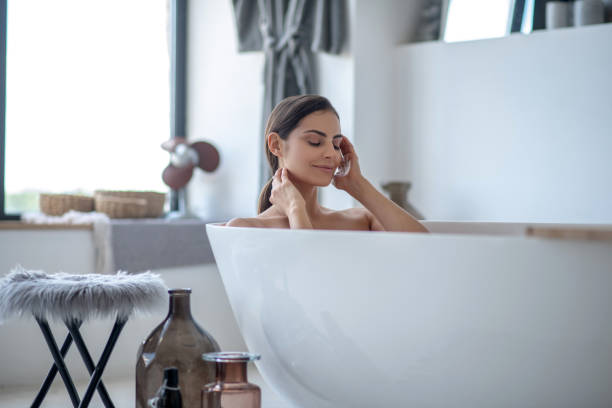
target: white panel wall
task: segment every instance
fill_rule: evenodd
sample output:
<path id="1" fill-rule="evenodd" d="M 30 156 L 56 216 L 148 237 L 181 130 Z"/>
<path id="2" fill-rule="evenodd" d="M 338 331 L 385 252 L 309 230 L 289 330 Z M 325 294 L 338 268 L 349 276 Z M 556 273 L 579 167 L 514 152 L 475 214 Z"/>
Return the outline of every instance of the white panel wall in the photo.
<path id="1" fill-rule="evenodd" d="M 430 219 L 604 223 L 612 223 L 612 161 L 609 156 L 612 149 L 612 56 L 610 45 L 612 24 L 511 36 L 499 39 L 450 44 L 426 43 L 399 47 L 396 52 L 396 126 L 400 137 L 394 160 L 399 165 L 398 171 L 414 182 L 410 200 Z"/>
<path id="2" fill-rule="evenodd" d="M 395 110 L 392 96 L 395 90 L 393 55 L 396 45 L 410 41 L 416 33 L 422 0 L 387 0 L 381 1 L 357 0 L 354 21 L 354 33 L 352 41 L 352 50 L 355 68 L 354 86 L 355 106 L 354 140 L 363 174 L 377 187 L 383 182 L 398 178 L 399 174 L 394 171 L 394 165 L 391 159 L 396 148 L 396 132 L 393 119 Z"/>
<path id="3" fill-rule="evenodd" d="M 220 150 L 221 166 L 213 173 L 207 173 L 197 170 L 189 186 L 189 204 L 192 211 L 206 219 L 226 219 L 236 216 L 251 216 L 255 213 L 258 194 L 258 150 L 263 138 L 261 127 L 261 107 L 263 95 L 262 71 L 264 59 L 262 52 L 238 53 L 237 40 L 232 3 L 228 1 L 195 0 L 189 2 L 188 55 L 188 94 L 187 133 L 190 140 L 209 140 Z"/>

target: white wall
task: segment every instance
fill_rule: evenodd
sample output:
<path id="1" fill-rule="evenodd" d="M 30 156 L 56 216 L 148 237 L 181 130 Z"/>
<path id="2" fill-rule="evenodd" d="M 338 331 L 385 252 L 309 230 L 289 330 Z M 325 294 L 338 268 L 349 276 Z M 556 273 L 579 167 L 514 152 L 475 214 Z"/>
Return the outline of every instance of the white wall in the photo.
<path id="1" fill-rule="evenodd" d="M 257 153 L 263 138 L 261 128 L 261 107 L 263 95 L 262 71 L 264 59 L 262 52 L 238 53 L 237 40 L 232 5 L 230 1 L 191 0 L 189 4 L 188 39 L 188 92 L 187 135 L 190 140 L 209 140 L 219 149 L 221 157 L 220 167 L 213 173 L 195 172 L 188 189 L 190 209 L 205 219 L 223 220 L 236 216 L 249 216 L 255 213 L 258 194 L 259 157 Z"/>
<path id="2" fill-rule="evenodd" d="M 355 69 L 354 85 L 355 109 L 354 135 L 356 149 L 359 156 L 362 173 L 380 190 L 381 183 L 395 179 L 394 165 L 391 159 L 396 148 L 395 130 L 393 118 L 395 113 L 393 97 L 395 86 L 393 56 L 396 45 L 411 41 L 416 33 L 422 0 L 387 0 L 381 1 L 357 0 L 354 18 L 354 35 L 352 41 L 352 51 Z"/>
<path id="3" fill-rule="evenodd" d="M 612 140 L 612 54 L 610 50 L 612 24 L 565 29 L 496 39 L 458 43 L 426 43 L 403 46 L 396 49 L 396 124 L 400 141 L 394 161 L 399 164 L 398 172 L 414 183 L 410 199 L 429 219 L 601 223 L 612 223 L 612 191 L 610 187 Z"/>

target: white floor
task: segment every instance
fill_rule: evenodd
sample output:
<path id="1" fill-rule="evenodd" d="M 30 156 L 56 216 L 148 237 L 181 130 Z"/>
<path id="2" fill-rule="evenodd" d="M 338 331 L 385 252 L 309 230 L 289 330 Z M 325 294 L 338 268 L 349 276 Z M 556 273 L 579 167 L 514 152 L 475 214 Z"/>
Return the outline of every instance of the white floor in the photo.
<path id="1" fill-rule="evenodd" d="M 103 379 L 106 387 L 116 407 L 120 408 L 133 407 L 135 398 L 134 378 L 124 379 Z M 22 408 L 30 406 L 39 388 L 23 388 L 13 387 L 11 388 L 0 388 L 0 408 Z M 290 406 L 282 401 L 278 395 L 267 386 L 262 378 L 254 367 L 249 369 L 249 382 L 256 384 L 262 389 L 262 408 L 289 408 Z M 57 376 L 54 383 L 41 406 L 45 408 L 66 408 L 72 405 L 60 378 Z M 104 407 L 97 393 L 89 406 L 92 408 L 102 408 Z M 86 387 L 86 384 L 77 384 L 77 388 L 81 394 Z"/>

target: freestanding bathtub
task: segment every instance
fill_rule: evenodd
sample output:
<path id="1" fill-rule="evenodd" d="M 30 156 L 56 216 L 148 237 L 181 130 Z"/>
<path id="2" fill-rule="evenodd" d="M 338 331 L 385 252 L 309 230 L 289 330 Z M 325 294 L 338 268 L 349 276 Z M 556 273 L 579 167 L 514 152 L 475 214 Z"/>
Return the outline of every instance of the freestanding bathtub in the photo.
<path id="1" fill-rule="evenodd" d="M 238 323 L 249 350 L 263 355 L 257 366 L 265 381 L 294 407 L 322 408 L 327 407 L 539 407 L 612 407 L 612 241 L 555 240 L 523 236 L 524 225 L 426 222 L 432 234 L 238 228 L 209 224 L 207 230 L 222 278 Z"/>

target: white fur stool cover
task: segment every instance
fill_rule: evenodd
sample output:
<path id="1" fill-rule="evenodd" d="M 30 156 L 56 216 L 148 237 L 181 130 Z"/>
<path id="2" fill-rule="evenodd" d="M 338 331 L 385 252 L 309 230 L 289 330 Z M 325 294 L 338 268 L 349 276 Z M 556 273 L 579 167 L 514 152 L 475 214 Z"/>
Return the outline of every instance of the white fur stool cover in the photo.
<path id="1" fill-rule="evenodd" d="M 39 318 L 49 318 L 65 320 L 75 319 L 84 321 L 91 317 L 118 317 L 127 319 L 133 311 L 146 312 L 167 303 L 167 287 L 159 276 L 150 272 L 131 274 L 119 271 L 116 275 L 88 274 L 81 275 L 62 273 L 48 274 L 42 271 L 31 271 L 17 267 L 0 281 L 0 320 L 29 313 Z"/>

